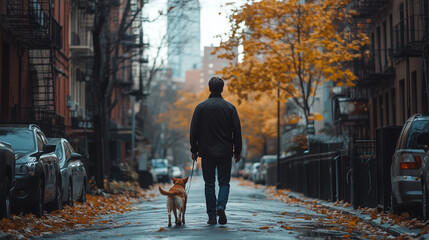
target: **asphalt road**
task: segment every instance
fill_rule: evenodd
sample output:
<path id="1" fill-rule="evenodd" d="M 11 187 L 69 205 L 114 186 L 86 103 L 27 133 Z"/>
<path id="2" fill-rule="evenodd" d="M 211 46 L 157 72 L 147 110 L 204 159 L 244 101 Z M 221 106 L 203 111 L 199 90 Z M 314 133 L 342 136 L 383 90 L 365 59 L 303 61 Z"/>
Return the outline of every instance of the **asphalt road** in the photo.
<path id="1" fill-rule="evenodd" d="M 107 223 L 103 225 L 56 234 L 44 238 L 48 239 L 170 239 L 258 239 L 337 239 L 349 234 L 341 224 L 324 224 L 326 215 L 316 213 L 304 205 L 294 204 L 287 204 L 277 201 L 267 199 L 263 190 L 240 185 L 238 181 L 232 181 L 230 196 L 226 211 L 229 222 L 225 225 L 206 225 L 207 219 L 204 194 L 204 184 L 201 177 L 194 176 L 189 194 L 185 226 L 178 226 L 168 227 L 168 216 L 166 208 L 166 196 L 159 196 L 151 202 L 144 202 L 138 205 L 139 209 L 122 215 L 106 216 Z M 351 238 L 367 237 L 368 233 L 364 229 L 351 232 Z M 162 227 L 165 231 L 159 231 Z M 174 225 L 174 215 L 172 221 Z"/>

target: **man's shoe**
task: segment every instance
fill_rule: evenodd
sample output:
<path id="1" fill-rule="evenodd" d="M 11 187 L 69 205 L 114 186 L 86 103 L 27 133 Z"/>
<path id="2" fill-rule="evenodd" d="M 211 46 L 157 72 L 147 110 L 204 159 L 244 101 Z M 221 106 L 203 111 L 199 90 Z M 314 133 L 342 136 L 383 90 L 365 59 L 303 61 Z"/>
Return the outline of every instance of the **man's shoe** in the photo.
<path id="1" fill-rule="evenodd" d="M 219 215 L 219 224 L 223 225 L 227 223 L 227 219 L 225 213 L 226 212 L 222 209 L 218 209 L 217 212 L 218 217 Z"/>
<path id="2" fill-rule="evenodd" d="M 206 223 L 212 225 L 217 224 L 217 220 L 215 216 L 214 218 L 209 218 L 208 222 Z"/>

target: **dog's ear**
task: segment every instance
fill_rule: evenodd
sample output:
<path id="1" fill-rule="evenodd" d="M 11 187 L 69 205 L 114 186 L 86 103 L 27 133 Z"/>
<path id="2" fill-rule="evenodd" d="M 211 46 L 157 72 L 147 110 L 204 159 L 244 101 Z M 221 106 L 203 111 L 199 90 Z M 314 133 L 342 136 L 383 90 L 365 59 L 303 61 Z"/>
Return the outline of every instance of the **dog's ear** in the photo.
<path id="1" fill-rule="evenodd" d="M 183 179 L 185 184 L 186 184 L 189 178 L 189 176 Z"/>
<path id="2" fill-rule="evenodd" d="M 178 178 L 173 177 L 171 178 L 174 184 L 176 183 L 177 179 Z"/>

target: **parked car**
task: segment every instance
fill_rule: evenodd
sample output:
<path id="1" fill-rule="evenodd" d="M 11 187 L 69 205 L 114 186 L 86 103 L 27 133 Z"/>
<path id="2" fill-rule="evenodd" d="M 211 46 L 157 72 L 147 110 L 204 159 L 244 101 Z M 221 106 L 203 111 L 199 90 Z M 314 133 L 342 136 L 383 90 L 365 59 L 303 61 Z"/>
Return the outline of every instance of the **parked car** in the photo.
<path id="1" fill-rule="evenodd" d="M 0 141 L 0 195 L 0 218 L 9 218 L 11 214 L 11 202 L 12 192 L 14 188 L 15 184 L 15 155 L 13 150 L 10 144 Z"/>
<path id="2" fill-rule="evenodd" d="M 184 170 L 182 167 L 177 166 L 173 166 L 172 169 L 172 176 L 176 178 L 184 178 L 185 175 Z"/>
<path id="3" fill-rule="evenodd" d="M 255 162 L 257 163 L 253 163 L 249 174 L 250 178 L 251 181 L 256 182 L 257 178 L 258 170 L 260 166 L 260 162 Z"/>
<path id="4" fill-rule="evenodd" d="M 241 176 L 245 179 L 249 179 L 250 177 L 250 171 L 252 167 L 252 164 L 250 163 L 245 163 L 244 167 L 241 173 Z"/>
<path id="5" fill-rule="evenodd" d="M 50 144 L 56 145 L 56 150 L 55 152 L 59 159 L 59 163 L 60 167 L 62 181 L 62 201 L 71 206 L 73 206 L 73 201 L 77 200 L 81 202 L 86 202 L 87 184 L 87 176 L 86 171 L 84 165 L 81 160 L 82 156 L 78 153 L 75 152 L 73 148 L 67 140 L 63 138 L 49 138 L 48 140 Z"/>
<path id="6" fill-rule="evenodd" d="M 28 125 L 0 125 L 0 141 L 8 142 L 15 151 L 16 165 L 15 175 L 16 185 L 13 197 L 13 202 L 17 207 L 28 208 L 39 218 L 44 214 L 45 204 L 50 204 L 53 210 L 62 208 L 62 195 L 60 170 L 58 162 L 58 158 L 55 153 L 56 146 L 48 144 L 48 140 L 37 125 L 32 124 Z"/>
<path id="7" fill-rule="evenodd" d="M 422 186 L 422 216 L 425 221 L 429 220 L 429 154 L 428 150 L 429 144 L 429 133 L 425 134 L 422 134 L 418 136 L 417 143 L 418 147 L 419 147 L 425 151 L 425 152 L 424 156 L 422 160 L 422 164 L 420 169 Z"/>
<path id="8" fill-rule="evenodd" d="M 264 155 L 263 157 L 262 155 L 260 162 L 260 166 L 258 170 L 258 183 L 262 184 L 266 184 L 267 180 L 267 172 L 269 165 L 275 163 L 277 160 L 277 156 L 275 155 Z"/>
<path id="9" fill-rule="evenodd" d="M 163 182 L 171 182 L 171 167 L 170 167 L 167 159 L 152 159 L 151 162 L 152 163 L 151 165 L 153 169 L 154 169 L 157 176 L 157 179 L 158 183 Z"/>
<path id="10" fill-rule="evenodd" d="M 425 134 L 429 132 L 429 116 L 424 116 L 417 114 L 411 117 L 406 121 L 398 138 L 396 148 L 392 158 L 391 171 L 391 211 L 394 213 L 399 213 L 404 210 L 408 210 L 407 208 L 415 206 L 420 206 L 422 203 L 422 185 L 420 168 L 422 164 L 421 160 L 424 156 L 425 152 L 423 148 L 419 147 L 417 141 L 420 135 Z"/>

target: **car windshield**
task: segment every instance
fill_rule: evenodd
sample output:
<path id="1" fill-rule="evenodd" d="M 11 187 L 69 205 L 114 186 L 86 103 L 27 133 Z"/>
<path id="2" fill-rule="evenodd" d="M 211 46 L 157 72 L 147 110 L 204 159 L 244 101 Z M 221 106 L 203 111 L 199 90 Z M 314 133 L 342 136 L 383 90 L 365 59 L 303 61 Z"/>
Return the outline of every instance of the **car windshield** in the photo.
<path id="1" fill-rule="evenodd" d="M 273 162 L 277 160 L 277 157 L 275 156 L 271 156 L 269 157 L 264 157 L 264 162 L 268 164 L 269 163 Z"/>
<path id="2" fill-rule="evenodd" d="M 422 119 L 420 120 L 414 121 L 409 132 L 408 137 L 406 144 L 406 148 L 409 149 L 414 149 L 418 148 L 417 143 L 418 136 L 424 133 L 428 133 L 429 131 L 429 119 Z"/>
<path id="3" fill-rule="evenodd" d="M 180 172 L 180 168 L 178 167 L 172 167 L 172 171 L 176 171 Z"/>
<path id="4" fill-rule="evenodd" d="M 33 132 L 29 130 L 23 129 L 0 129 L 0 140 L 8 143 L 11 145 L 15 152 L 27 152 L 34 151 L 36 150 L 36 146 L 33 134 Z"/>
<path id="5" fill-rule="evenodd" d="M 153 164 L 152 164 L 154 168 L 167 168 L 167 163 L 163 160 L 157 160 L 153 161 Z"/>

